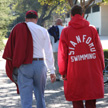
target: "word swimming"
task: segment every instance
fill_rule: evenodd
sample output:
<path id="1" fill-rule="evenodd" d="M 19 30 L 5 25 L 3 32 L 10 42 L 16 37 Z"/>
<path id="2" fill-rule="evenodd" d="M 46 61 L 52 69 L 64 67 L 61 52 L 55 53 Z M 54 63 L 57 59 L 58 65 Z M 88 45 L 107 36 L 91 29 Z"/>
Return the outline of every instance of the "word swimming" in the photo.
<path id="1" fill-rule="evenodd" d="M 85 60 L 96 59 L 96 53 L 88 53 L 90 54 L 85 54 L 73 56 L 71 56 L 71 62 L 80 61 Z"/>

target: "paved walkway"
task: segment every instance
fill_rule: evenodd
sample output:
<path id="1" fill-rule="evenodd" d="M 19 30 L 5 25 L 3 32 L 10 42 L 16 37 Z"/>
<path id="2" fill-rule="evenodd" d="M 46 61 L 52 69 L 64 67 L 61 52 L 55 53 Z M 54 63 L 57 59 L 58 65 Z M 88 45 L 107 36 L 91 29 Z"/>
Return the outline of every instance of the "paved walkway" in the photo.
<path id="1" fill-rule="evenodd" d="M 19 95 L 16 94 L 16 88 L 14 84 L 14 83 L 11 82 L 8 78 L 5 73 L 5 61 L 2 59 L 0 59 L 0 108 L 21 108 L 20 98 Z M 50 81 L 49 72 L 47 78 L 47 83 L 45 92 L 46 108 L 72 108 L 71 102 L 66 101 L 64 96 L 63 87 L 63 81 L 57 82 L 56 82 L 52 84 Z M 105 98 L 101 99 L 97 100 L 97 108 L 108 108 L 108 84 L 104 85 L 105 92 L 104 97 Z M 35 102 L 36 104 L 35 97 L 33 100 L 33 108 L 36 108 Z"/>
<path id="2" fill-rule="evenodd" d="M 5 70 L 5 62 L 2 58 L 1 60 L 1 54 L 0 57 L 0 108 L 21 108 L 21 104 L 19 95 L 16 94 L 16 89 L 15 84 L 10 81 L 6 75 Z M 66 101 L 64 96 L 63 87 L 63 81 L 57 82 L 56 82 L 52 84 L 50 81 L 49 72 L 47 78 L 47 83 L 45 93 L 46 108 L 72 108 L 72 106 L 71 102 Z M 97 108 L 108 108 L 108 84 L 104 85 L 105 94 L 104 92 L 104 98 L 102 99 L 97 100 Z M 108 49 L 107 46 L 108 48 L 108 37 L 104 37 L 106 38 L 101 38 L 102 46 L 103 44 L 104 49 Z M 33 102 L 33 106 L 31 107 L 36 108 L 36 102 L 34 97 Z"/>

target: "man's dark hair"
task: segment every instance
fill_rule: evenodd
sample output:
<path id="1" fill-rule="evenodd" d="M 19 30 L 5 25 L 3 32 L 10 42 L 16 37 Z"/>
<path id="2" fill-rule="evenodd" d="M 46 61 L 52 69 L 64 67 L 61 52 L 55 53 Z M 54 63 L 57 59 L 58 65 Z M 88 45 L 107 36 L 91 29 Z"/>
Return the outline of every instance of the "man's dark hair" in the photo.
<path id="1" fill-rule="evenodd" d="M 30 13 L 26 15 L 26 18 L 31 19 L 33 18 L 36 19 L 38 18 L 38 16 L 32 12 L 28 12 Z"/>
<path id="2" fill-rule="evenodd" d="M 71 10 L 71 15 L 73 16 L 77 14 L 82 15 L 83 11 L 82 7 L 79 5 L 74 5 Z"/>

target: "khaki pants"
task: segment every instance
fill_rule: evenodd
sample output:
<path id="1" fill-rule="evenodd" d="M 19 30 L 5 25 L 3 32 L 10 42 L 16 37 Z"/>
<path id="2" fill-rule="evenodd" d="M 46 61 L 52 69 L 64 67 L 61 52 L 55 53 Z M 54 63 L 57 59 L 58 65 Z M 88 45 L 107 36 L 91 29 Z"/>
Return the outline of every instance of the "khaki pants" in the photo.
<path id="1" fill-rule="evenodd" d="M 56 79 L 60 79 L 60 75 L 58 65 L 58 52 L 54 52 L 53 55 L 54 53 L 54 62 L 55 68 L 56 70 L 55 69 Z"/>

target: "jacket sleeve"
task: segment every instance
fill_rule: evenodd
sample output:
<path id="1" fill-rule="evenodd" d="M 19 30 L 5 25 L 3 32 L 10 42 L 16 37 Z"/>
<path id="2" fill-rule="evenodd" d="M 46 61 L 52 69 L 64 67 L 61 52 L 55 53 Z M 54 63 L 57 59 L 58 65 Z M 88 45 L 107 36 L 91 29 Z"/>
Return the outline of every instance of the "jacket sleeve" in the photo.
<path id="1" fill-rule="evenodd" d="M 46 65 L 47 67 L 50 72 L 50 74 L 54 74 L 55 73 L 54 60 L 52 47 L 50 41 L 49 35 L 47 31 L 46 30 L 44 34 L 45 36 L 45 41 L 44 39 L 45 45 L 44 43 L 44 48 L 45 56 L 44 54 Z"/>
<path id="2" fill-rule="evenodd" d="M 104 54 L 102 46 L 100 40 L 98 33 L 97 32 L 96 39 L 96 47 L 98 55 L 99 56 L 102 67 L 102 69 L 103 71 L 105 67 L 104 58 Z"/>
<path id="3" fill-rule="evenodd" d="M 98 57 L 99 57 L 101 63 L 102 69 L 103 71 L 105 67 L 104 58 L 104 54 L 102 46 L 100 39 L 100 38 L 96 29 L 97 28 L 92 27 L 93 32 L 92 30 L 92 32 L 94 36 L 95 45 Z"/>
<path id="4" fill-rule="evenodd" d="M 61 75 L 65 75 L 67 73 L 68 59 L 68 42 L 66 32 L 64 28 L 61 33 L 60 40 L 59 41 L 58 54 L 58 60 L 59 72 Z"/>

